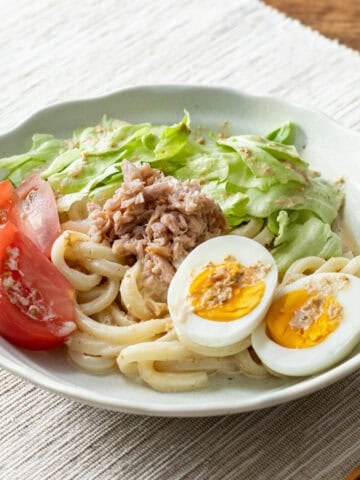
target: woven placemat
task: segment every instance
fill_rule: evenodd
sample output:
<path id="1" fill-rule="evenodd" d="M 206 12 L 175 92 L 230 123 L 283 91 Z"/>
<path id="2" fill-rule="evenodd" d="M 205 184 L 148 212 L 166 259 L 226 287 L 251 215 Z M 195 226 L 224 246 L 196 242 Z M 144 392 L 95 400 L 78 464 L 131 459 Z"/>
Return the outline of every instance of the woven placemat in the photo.
<path id="1" fill-rule="evenodd" d="M 54 102 L 104 94 L 125 86 L 147 83 L 188 83 L 229 85 L 256 94 L 272 94 L 328 113 L 346 126 L 360 130 L 360 56 L 279 14 L 255 0 L 197 1 L 84 0 L 77 2 L 72 0 L 0 1 L 1 28 L 0 33 L 0 131 L 6 131 L 37 109 Z M 1 371 L 0 376 L 0 480 L 137 479 L 153 480 L 157 479 L 332 480 L 341 479 L 360 462 L 360 374 L 354 374 L 333 386 L 298 401 L 267 410 L 228 417 L 192 419 L 160 419 L 125 415 L 84 406 L 46 392 Z"/>

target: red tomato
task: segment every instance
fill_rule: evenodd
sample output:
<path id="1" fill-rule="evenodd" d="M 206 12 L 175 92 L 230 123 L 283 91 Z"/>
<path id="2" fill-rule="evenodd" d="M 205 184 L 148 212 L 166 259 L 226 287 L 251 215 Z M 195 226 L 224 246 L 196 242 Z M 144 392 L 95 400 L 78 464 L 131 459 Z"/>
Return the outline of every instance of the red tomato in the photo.
<path id="1" fill-rule="evenodd" d="M 0 223 L 0 272 L 2 272 L 2 263 L 4 258 L 6 254 L 6 250 L 8 246 L 11 242 L 17 229 L 16 228 L 12 223 L 8 222 L 6 224 L 2 225 Z"/>
<path id="2" fill-rule="evenodd" d="M 0 182 L 0 225 L 6 223 L 8 216 L 8 211 L 12 208 L 15 198 L 15 191 L 10 181 L 7 180 Z"/>
<path id="3" fill-rule="evenodd" d="M 14 190 L 13 186 L 9 180 L 5 180 L 0 182 L 0 208 L 6 208 L 10 206 L 12 197 Z"/>
<path id="4" fill-rule="evenodd" d="M 16 189 L 16 194 L 18 198 L 10 214 L 10 219 L 19 229 L 23 233 L 33 241 L 46 256 L 50 258 L 51 248 L 55 240 L 61 233 L 60 226 L 54 194 L 49 184 L 45 181 L 37 174 L 33 174 Z"/>
<path id="5" fill-rule="evenodd" d="M 13 224 L 9 222 L 0 228 L 0 334 L 9 341 L 18 346 L 35 350 L 47 350 L 61 345 L 76 328 L 74 300 L 74 292 L 70 284 L 44 254 L 22 233 Z"/>

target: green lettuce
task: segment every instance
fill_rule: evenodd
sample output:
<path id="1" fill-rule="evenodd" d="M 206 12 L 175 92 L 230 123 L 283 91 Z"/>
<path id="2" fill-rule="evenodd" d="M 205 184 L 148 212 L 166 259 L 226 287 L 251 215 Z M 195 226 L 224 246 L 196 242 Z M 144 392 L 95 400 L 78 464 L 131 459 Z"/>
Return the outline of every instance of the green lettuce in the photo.
<path id="1" fill-rule="evenodd" d="M 248 208 L 248 212 L 251 216 L 265 218 L 281 210 L 310 210 L 325 223 L 332 223 L 336 217 L 343 198 L 342 193 L 329 184 L 320 179 L 316 178 L 305 186 L 293 181 L 286 184 L 277 184 L 264 191 L 257 189 L 249 189 L 247 193 L 249 198 Z"/>
<path id="2" fill-rule="evenodd" d="M 286 184 L 292 181 L 305 185 L 308 182 L 307 171 L 308 167 L 306 163 L 301 160 L 294 146 L 288 146 L 271 141 L 265 138 L 251 135 L 243 135 L 218 141 L 219 145 L 226 146 L 236 151 L 253 176 L 262 180 L 262 188 L 265 189 L 275 184 Z"/>
<path id="3" fill-rule="evenodd" d="M 29 151 L 23 154 L 12 156 L 0 159 L 0 180 L 8 179 L 11 180 L 14 185 L 17 186 L 32 172 L 41 170 L 59 155 L 59 154 L 65 147 L 66 142 L 55 138 L 51 135 L 43 134 L 35 134 L 32 138 L 32 145 Z"/>
<path id="4" fill-rule="evenodd" d="M 286 145 L 292 145 L 295 139 L 295 130 L 294 126 L 291 122 L 287 122 L 269 133 L 266 136 L 267 139 Z"/>
<path id="5" fill-rule="evenodd" d="M 202 190 L 206 195 L 211 197 L 220 205 L 229 225 L 234 227 L 249 219 L 247 212 L 247 208 L 248 198 L 246 194 L 236 191 L 233 192 L 229 191 L 229 184 L 225 182 L 218 183 L 217 181 L 211 181 L 208 183 L 204 184 Z"/>
<path id="6" fill-rule="evenodd" d="M 341 239 L 331 229 L 330 225 L 322 222 L 319 218 L 308 213 L 304 215 L 303 223 L 299 215 L 289 214 L 285 211 L 281 211 L 278 215 L 279 233 L 274 242 L 274 246 L 272 253 L 280 271 L 286 271 L 294 261 L 307 256 L 319 256 L 327 259 L 336 256 L 340 256 L 342 252 Z"/>
<path id="7" fill-rule="evenodd" d="M 149 163 L 153 167 L 180 180 L 195 179 L 199 182 L 204 193 L 213 198 L 221 207 L 231 228 L 253 219 L 263 219 L 268 228 L 274 235 L 272 251 L 280 270 L 284 271 L 293 261 L 307 255 L 319 255 L 325 258 L 342 253 L 340 239 L 332 232 L 331 225 L 337 215 L 343 200 L 342 192 L 329 183 L 318 177 L 301 158 L 293 143 L 295 136 L 295 127 L 289 121 L 265 136 L 251 135 L 241 135 L 218 138 L 213 134 L 199 135 L 196 130 L 191 132 L 189 115 L 186 111 L 181 121 L 173 125 L 131 124 L 104 116 L 99 125 L 77 129 L 70 140 L 59 140 L 50 135 L 35 135 L 29 152 L 0 160 L 0 173 L 17 185 L 32 171 L 38 170 L 50 184 L 56 195 L 59 211 L 68 211 L 73 204 L 84 199 L 93 200 L 101 203 L 111 196 L 123 181 L 122 163 L 124 159 L 138 164 Z"/>

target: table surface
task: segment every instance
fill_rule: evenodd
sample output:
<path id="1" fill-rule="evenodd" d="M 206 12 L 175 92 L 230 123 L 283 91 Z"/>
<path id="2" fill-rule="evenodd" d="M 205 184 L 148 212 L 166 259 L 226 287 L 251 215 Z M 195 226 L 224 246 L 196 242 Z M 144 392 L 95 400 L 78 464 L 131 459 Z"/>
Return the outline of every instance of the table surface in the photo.
<path id="1" fill-rule="evenodd" d="M 336 39 L 342 43 L 354 49 L 360 50 L 360 0 L 263 0 L 268 4 L 288 15 L 299 20 L 303 23 L 331 38 Z"/>

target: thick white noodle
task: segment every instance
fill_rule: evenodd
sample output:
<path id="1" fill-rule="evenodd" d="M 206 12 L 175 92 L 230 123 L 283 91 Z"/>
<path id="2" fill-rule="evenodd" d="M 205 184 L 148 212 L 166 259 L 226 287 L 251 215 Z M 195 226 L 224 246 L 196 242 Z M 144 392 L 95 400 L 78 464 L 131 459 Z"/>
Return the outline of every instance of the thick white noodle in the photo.
<path id="1" fill-rule="evenodd" d="M 120 281 L 109 278 L 107 282 L 107 285 L 103 293 L 96 298 L 86 303 L 79 304 L 82 312 L 87 315 L 92 315 L 100 312 L 104 310 L 110 306 L 118 295 L 119 291 Z"/>
<path id="2" fill-rule="evenodd" d="M 264 224 L 264 221 L 260 219 L 251 219 L 251 220 L 246 223 L 245 223 L 234 229 L 233 229 L 231 233 L 234 234 L 247 237 L 252 238 L 259 234 L 263 228 Z"/>
<path id="3" fill-rule="evenodd" d="M 125 326 L 112 326 L 99 323 L 83 313 L 78 307 L 77 310 L 77 322 L 78 328 L 82 331 L 92 335 L 98 339 L 116 343 L 129 345 L 147 341 L 169 330 L 169 319 L 154 319 Z"/>
<path id="4" fill-rule="evenodd" d="M 267 226 L 265 226 L 257 235 L 253 237 L 253 239 L 264 246 L 267 246 L 271 244 L 274 238 L 274 237 L 273 233 L 269 230 Z"/>
<path id="5" fill-rule="evenodd" d="M 74 268 L 68 266 L 65 259 L 66 257 L 66 250 L 69 246 L 70 243 L 76 239 L 80 240 L 84 236 L 78 232 L 66 231 L 56 239 L 52 248 L 51 255 L 51 259 L 54 264 L 73 286 L 77 290 L 82 291 L 86 291 L 90 290 L 100 283 L 101 279 L 100 275 L 93 273 L 86 274 Z"/>
<path id="6" fill-rule="evenodd" d="M 94 260 L 89 260 L 85 259 L 82 263 L 88 270 L 102 276 L 118 280 L 121 280 L 124 276 L 128 268 L 126 265 L 119 264 L 115 262 L 104 259 L 98 260 L 92 259 Z"/>
<path id="7" fill-rule="evenodd" d="M 228 357 L 223 357 L 219 358 L 215 357 L 201 357 L 183 360 L 184 361 L 171 361 L 167 360 L 163 361 L 159 361 L 155 363 L 155 368 L 160 371 L 169 372 L 204 371 L 208 373 L 216 372 L 218 373 L 229 374 L 240 373 L 238 365 L 234 356 L 230 356 Z"/>
<path id="8" fill-rule="evenodd" d="M 341 269 L 342 273 L 352 274 L 352 275 L 360 277 L 360 255 L 357 256 L 351 259 L 348 259 L 348 263 Z"/>
<path id="9" fill-rule="evenodd" d="M 106 289 L 106 285 L 99 285 L 88 291 L 81 292 L 79 291 L 76 296 L 77 300 L 79 304 L 83 304 L 91 301 L 94 300 L 100 296 L 103 295 Z"/>
<path id="10" fill-rule="evenodd" d="M 116 325 L 122 326 L 126 326 L 131 325 L 136 323 L 135 320 L 130 319 L 123 311 L 121 311 L 119 307 L 114 303 L 110 308 L 113 321 Z"/>
<path id="11" fill-rule="evenodd" d="M 113 253 L 111 248 L 105 245 L 89 241 L 89 237 L 83 236 L 83 241 L 76 243 L 72 245 L 72 250 L 76 257 L 91 259 L 102 259 L 121 264 L 123 263 L 125 259 Z"/>
<path id="12" fill-rule="evenodd" d="M 89 355 L 96 356 L 102 356 L 107 357 L 116 358 L 124 347 L 123 345 L 113 344 L 106 341 L 99 340 L 91 335 L 77 331 L 70 338 L 67 342 L 67 346 L 73 351 L 75 351 Z"/>
<path id="13" fill-rule="evenodd" d="M 88 220 L 69 220 L 61 224 L 61 228 L 63 232 L 67 230 L 76 231 L 80 233 L 87 234 L 89 230 L 89 225 Z"/>
<path id="14" fill-rule="evenodd" d="M 77 366 L 81 368 L 94 374 L 102 374 L 107 373 L 115 368 L 116 362 L 114 358 L 87 355 L 81 352 L 75 350 L 69 349 L 68 352 L 71 359 Z"/>
<path id="15" fill-rule="evenodd" d="M 130 314 L 137 318 L 144 320 L 150 319 L 153 315 L 152 311 L 147 307 L 146 302 L 143 296 L 140 292 L 137 284 L 137 280 L 140 273 L 141 267 L 139 260 L 127 271 L 121 283 L 120 291 L 122 302 L 125 307 Z"/>
<path id="16" fill-rule="evenodd" d="M 209 347 L 191 342 L 189 339 L 179 336 L 179 340 L 192 351 L 200 355 L 210 357 L 224 357 L 233 355 L 238 353 L 247 348 L 251 345 L 251 338 L 250 336 L 234 344 L 222 347 Z"/>
<path id="17" fill-rule="evenodd" d="M 208 377 L 206 372 L 187 372 L 181 373 L 163 372 L 159 371 L 154 368 L 154 362 L 164 360 L 173 360 L 180 361 L 185 359 L 194 358 L 194 355 L 188 350 L 178 341 L 160 342 L 155 342 L 143 343 L 138 345 L 134 345 L 124 348 L 118 357 L 117 362 L 122 373 L 130 377 L 135 374 L 134 363 L 137 363 L 137 371 L 142 380 L 153 388 L 160 391 L 167 392 L 190 390 L 206 386 L 208 382 Z"/>
<path id="18" fill-rule="evenodd" d="M 188 391 L 206 387 L 208 384 L 208 376 L 206 372 L 194 372 L 178 373 L 160 372 L 154 369 L 154 363 L 151 361 L 146 361 L 138 364 L 138 368 L 139 374 L 143 381 L 154 389 L 163 392 L 173 392 Z"/>
<path id="19" fill-rule="evenodd" d="M 264 220 L 258 219 L 251 219 L 250 221 L 232 230 L 230 234 L 235 234 L 240 236 L 244 236 L 253 239 L 262 245 L 267 246 L 271 244 L 274 238 L 274 236 L 265 224 Z"/>
<path id="20" fill-rule="evenodd" d="M 67 213 L 69 220 L 76 221 L 87 219 L 88 215 L 87 202 L 85 198 L 84 200 L 73 203 Z"/>
<path id="21" fill-rule="evenodd" d="M 317 273 L 326 272 L 341 272 L 344 267 L 349 263 L 349 259 L 341 257 L 335 257 L 326 261 L 318 268 L 316 270 Z"/>
<path id="22" fill-rule="evenodd" d="M 246 349 L 234 356 L 238 367 L 241 372 L 245 375 L 250 377 L 263 378 L 269 376 L 269 373 L 264 367 L 261 363 L 257 363 L 250 354 L 249 349 Z"/>
<path id="23" fill-rule="evenodd" d="M 360 277 L 360 255 L 351 259 L 344 257 L 335 257 L 331 258 L 327 261 L 319 257 L 313 256 L 308 257 L 298 260 L 292 264 L 285 274 L 282 281 L 282 285 L 286 285 L 291 283 L 310 274 L 325 272 L 338 272 L 351 274 Z"/>

